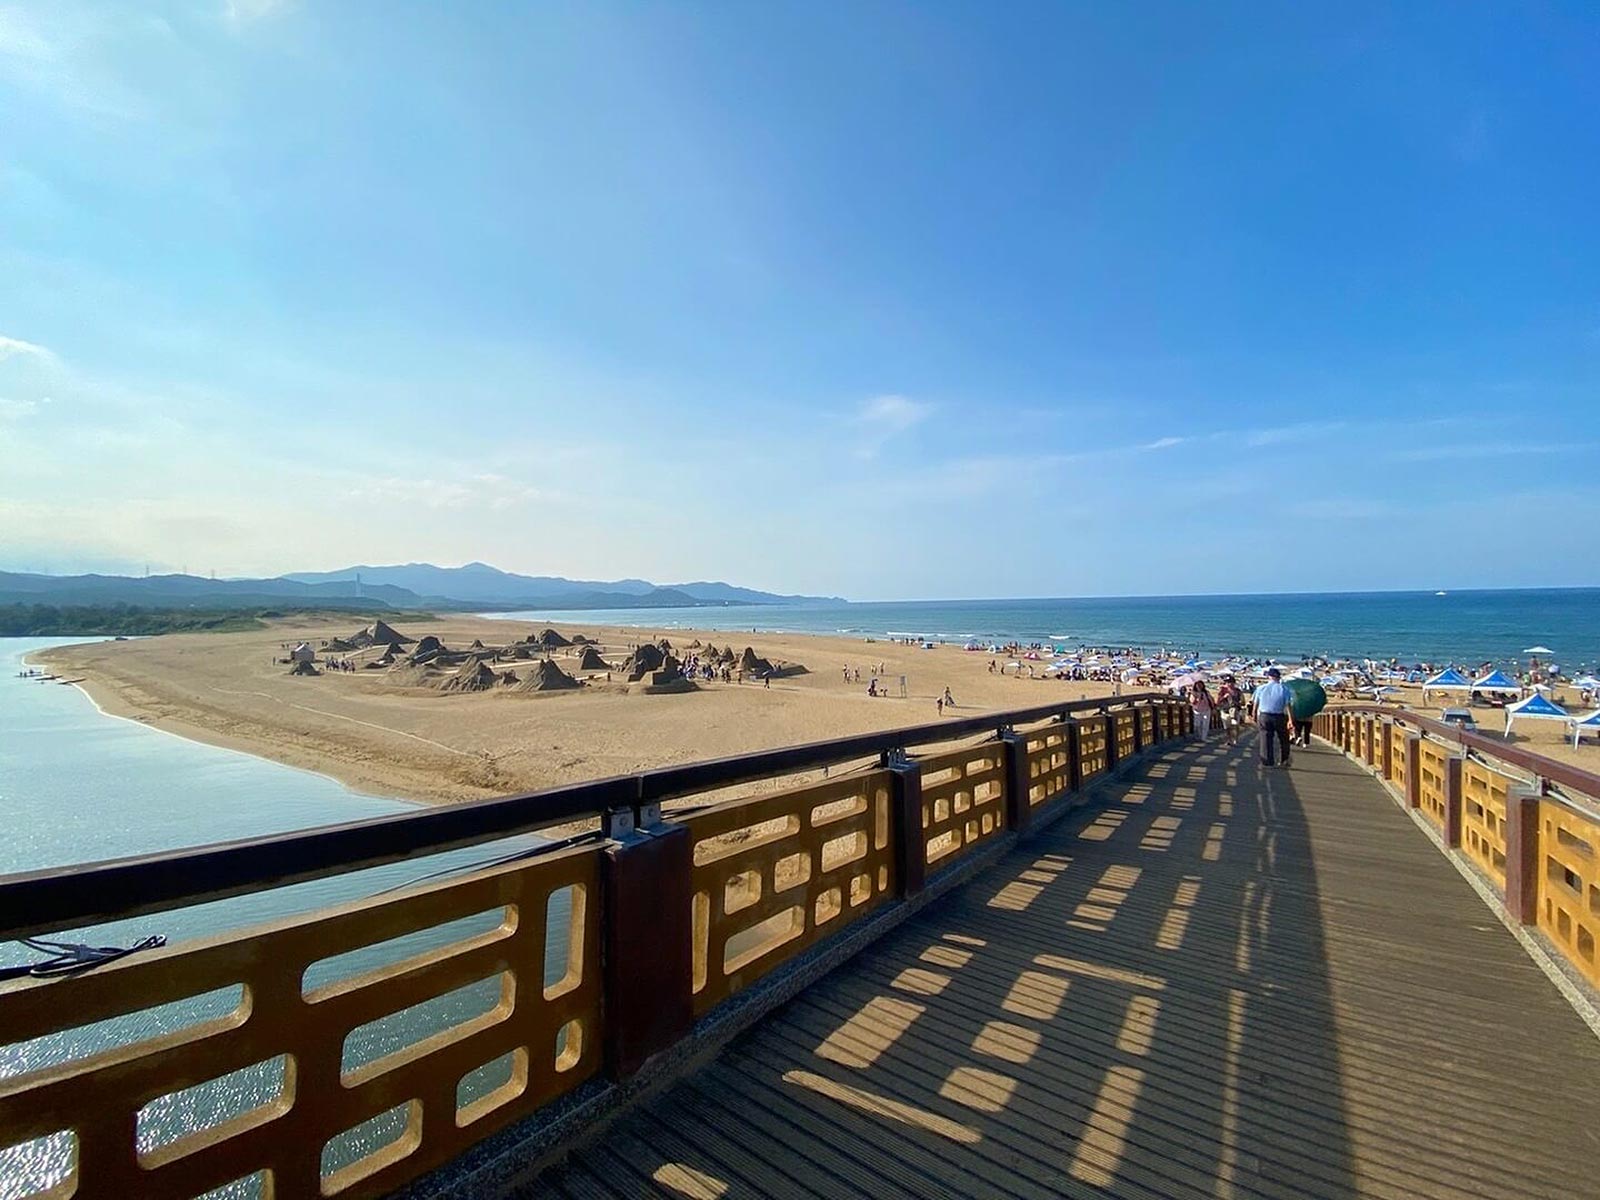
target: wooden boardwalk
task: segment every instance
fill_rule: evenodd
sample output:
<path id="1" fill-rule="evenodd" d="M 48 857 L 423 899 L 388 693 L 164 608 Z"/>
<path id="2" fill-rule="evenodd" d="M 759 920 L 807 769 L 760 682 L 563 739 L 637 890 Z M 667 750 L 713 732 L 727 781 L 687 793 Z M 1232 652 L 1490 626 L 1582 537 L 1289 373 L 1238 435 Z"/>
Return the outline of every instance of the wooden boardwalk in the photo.
<path id="1" fill-rule="evenodd" d="M 714 1062 L 636 1108 L 539 1182 L 539 1194 L 576 1197 L 684 1196 L 983 1197 L 1480 1197 L 1484 1199 L 1600 1196 L 1600 1044 L 1453 868 L 1370 776 L 1326 746 L 1299 753 L 1291 771 L 1259 771 L 1248 752 L 1215 745 L 1166 753 L 1102 808 L 1073 813 L 765 1019 Z"/>

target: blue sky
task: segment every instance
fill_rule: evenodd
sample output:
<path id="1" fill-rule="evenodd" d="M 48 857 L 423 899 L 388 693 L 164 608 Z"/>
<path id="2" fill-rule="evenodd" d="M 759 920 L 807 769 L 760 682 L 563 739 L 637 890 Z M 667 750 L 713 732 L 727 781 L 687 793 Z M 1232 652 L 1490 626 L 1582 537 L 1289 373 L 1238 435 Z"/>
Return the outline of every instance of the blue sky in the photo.
<path id="1" fill-rule="evenodd" d="M 1600 584 L 1600 236 L 1600 11 L 1588 4 L 1218 5 L 436 5 L 211 1 L 173 5 L 0 4 L 0 569 L 170 569 L 238 575 L 415 559 L 592 577 L 702 578 L 869 598 Z"/>

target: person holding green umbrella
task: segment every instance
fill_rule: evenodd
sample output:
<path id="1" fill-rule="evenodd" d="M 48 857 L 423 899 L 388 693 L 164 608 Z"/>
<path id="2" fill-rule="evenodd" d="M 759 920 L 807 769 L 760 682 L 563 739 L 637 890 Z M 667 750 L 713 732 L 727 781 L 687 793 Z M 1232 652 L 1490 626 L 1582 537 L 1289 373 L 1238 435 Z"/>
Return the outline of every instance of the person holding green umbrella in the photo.
<path id="1" fill-rule="evenodd" d="M 1306 678 L 1291 678 L 1284 683 L 1291 693 L 1290 710 L 1294 724 L 1290 741 L 1309 748 L 1313 719 L 1327 704 L 1327 695 L 1322 686 L 1315 680 Z"/>

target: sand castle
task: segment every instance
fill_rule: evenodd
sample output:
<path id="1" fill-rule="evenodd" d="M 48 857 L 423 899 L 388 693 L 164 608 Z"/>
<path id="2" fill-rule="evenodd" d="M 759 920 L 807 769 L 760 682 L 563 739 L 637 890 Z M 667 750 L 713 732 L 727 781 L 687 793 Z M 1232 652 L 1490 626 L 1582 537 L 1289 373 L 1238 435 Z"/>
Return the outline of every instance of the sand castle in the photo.
<path id="1" fill-rule="evenodd" d="M 578 689 L 584 685 L 562 670 L 554 661 L 546 659 L 538 662 L 521 682 L 516 685 L 516 690 L 520 692 L 543 692 Z"/>

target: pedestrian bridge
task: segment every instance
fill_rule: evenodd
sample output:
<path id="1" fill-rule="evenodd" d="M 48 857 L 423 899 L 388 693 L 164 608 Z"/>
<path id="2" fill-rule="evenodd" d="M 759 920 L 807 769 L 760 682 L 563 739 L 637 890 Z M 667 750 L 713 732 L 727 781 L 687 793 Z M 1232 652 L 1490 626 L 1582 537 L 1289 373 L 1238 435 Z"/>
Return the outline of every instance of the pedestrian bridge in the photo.
<path id="1" fill-rule="evenodd" d="M 1600 778 L 1394 710 L 1346 709 L 1318 717 L 1319 742 L 1285 771 L 1258 768 L 1251 747 L 1189 741 L 1186 710 L 1151 695 L 984 717 L 423 814 L 252 843 L 0 881 L 0 911 L 11 934 L 151 911 L 602 811 L 605 829 L 544 852 L 405 892 L 0 991 L 0 1037 L 15 1044 L 236 984 L 238 1007 L 182 1029 L 0 1080 L 0 1145 L 71 1145 L 51 1184 L 64 1196 L 403 1195 L 698 1196 L 1571 1197 L 1594 1194 L 1600 1043 L 1587 1021 L 1600 902 Z M 277 1057 L 286 1065 L 254 1104 L 151 1147 L 140 1126 L 148 1108 Z M 486 913 L 480 930 L 336 980 L 311 986 L 313 963 Z M 466 988 L 488 986 L 488 999 L 354 1062 L 353 1033 Z M 720 802 L 711 789 L 818 770 L 829 778 Z M 659 801 L 685 795 L 702 802 L 660 814 Z"/>

